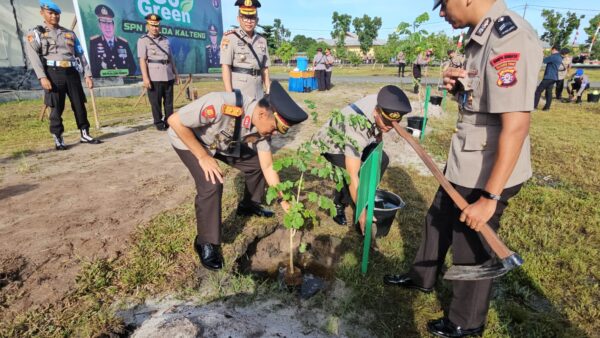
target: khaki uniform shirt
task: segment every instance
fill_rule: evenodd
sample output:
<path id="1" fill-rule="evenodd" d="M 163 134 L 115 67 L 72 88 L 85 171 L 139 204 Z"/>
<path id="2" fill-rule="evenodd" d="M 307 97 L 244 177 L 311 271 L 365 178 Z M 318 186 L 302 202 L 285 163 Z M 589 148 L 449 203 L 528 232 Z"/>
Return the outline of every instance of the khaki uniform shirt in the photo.
<path id="1" fill-rule="evenodd" d="M 572 62 L 572 57 L 570 56 L 564 56 L 563 59 L 561 66 L 559 66 L 558 79 L 560 80 L 564 80 L 567 75 L 567 74 Z"/>
<path id="2" fill-rule="evenodd" d="M 497 0 L 480 23 L 469 32 L 470 38 L 465 47 L 466 61 L 464 68 L 468 71 L 468 77 L 458 80 L 465 88 L 458 92 L 459 114 L 456 131 L 452 138 L 447 167 L 445 175 L 452 183 L 469 188 L 484 188 L 495 164 L 500 133 L 502 128 L 500 114 L 510 112 L 528 112 L 533 110 L 534 95 L 537 84 L 538 73 L 542 63 L 542 47 L 534 30 L 524 19 L 512 11 L 508 10 L 503 0 Z M 527 136 L 514 169 L 505 186 L 511 187 L 522 183 L 532 176 L 530 158 L 530 140 Z"/>
<path id="3" fill-rule="evenodd" d="M 236 118 L 223 113 L 228 109 L 235 109 L 236 99 L 234 92 L 214 92 L 206 95 L 181 108 L 178 112 L 181 122 L 185 126 L 192 129 L 197 138 L 213 156 L 217 152 L 226 152 L 230 143 L 233 138 Z M 241 139 L 247 136 L 258 132 L 251 122 L 252 113 L 258 102 L 252 98 L 243 94 L 243 113 L 240 136 Z M 250 148 L 256 151 L 267 152 L 271 152 L 270 142 L 270 138 L 263 138 L 257 142 L 247 144 Z M 183 150 L 189 150 L 179 138 L 172 128 L 169 128 L 168 133 L 171 143 L 175 148 Z"/>
<path id="4" fill-rule="evenodd" d="M 100 77 L 104 74 L 101 74 L 102 70 L 120 70 L 125 71 L 120 76 L 134 75 L 137 67 L 134 58 L 133 54 L 126 39 L 115 36 L 112 42 L 106 41 L 102 35 L 96 35 L 91 38 L 89 46 L 90 50 L 90 66 L 94 77 Z M 115 76 L 113 73 L 105 76 Z"/>
<path id="5" fill-rule="evenodd" d="M 464 56 L 457 54 L 449 60 L 449 67 L 456 68 L 462 68 L 462 66 L 464 62 Z"/>
<path id="6" fill-rule="evenodd" d="M 360 100 L 354 103 L 364 114 L 364 115 L 371 123 L 371 127 L 362 129 L 359 126 L 353 127 L 350 121 L 350 117 L 354 115 L 359 115 L 350 105 L 340 110 L 344 117 L 344 123 L 335 126 L 331 120 L 327 121 L 325 125 L 316 133 L 315 140 L 323 142 L 330 147 L 327 153 L 334 154 L 343 154 L 350 157 L 361 158 L 361 154 L 365 147 L 372 143 L 378 141 L 375 136 L 378 131 L 375 125 L 375 121 L 373 116 L 373 112 L 377 104 L 377 94 L 367 96 Z M 330 127 L 332 127 L 348 136 L 351 139 L 355 140 L 357 148 L 354 145 L 347 143 L 344 149 L 342 149 L 332 141 L 328 133 Z"/>
<path id="7" fill-rule="evenodd" d="M 79 58 L 86 77 L 91 75 L 90 68 L 80 43 L 74 32 L 61 26 L 55 29 L 45 26 L 43 34 L 34 29 L 30 30 L 26 36 L 25 47 L 27 57 L 38 79 L 47 77 L 45 72 L 46 60 L 76 62 L 76 58 Z"/>
<path id="8" fill-rule="evenodd" d="M 232 31 L 226 32 L 223 37 L 221 43 L 220 63 L 234 67 L 257 70 L 261 69 L 257 60 L 252 53 L 246 42 L 251 44 L 259 59 L 266 69 L 270 66 L 270 58 L 268 52 L 267 40 L 262 36 L 255 32 L 252 38 L 248 37 L 244 30 L 239 28 Z M 234 89 L 240 89 L 243 94 L 259 100 L 264 96 L 263 81 L 260 73 L 256 76 L 240 73 L 232 72 L 232 85 Z M 241 38 L 237 37 L 234 33 L 235 31 Z"/>
<path id="9" fill-rule="evenodd" d="M 333 68 L 333 65 L 335 60 L 333 56 L 334 55 L 328 55 L 330 56 L 326 56 L 326 60 L 328 64 L 326 66 L 326 71 L 328 72 L 332 72 Z"/>
<path id="10" fill-rule="evenodd" d="M 151 81 L 169 81 L 174 79 L 175 77 L 172 66 L 173 58 L 168 38 L 162 35 L 156 38 L 152 38 L 157 44 L 153 43 L 150 37 L 146 34 L 138 39 L 137 46 L 138 57 L 148 61 L 155 60 L 163 61 L 170 60 L 170 62 L 166 64 L 160 63 L 147 63 L 149 76 Z M 161 48 L 165 51 L 163 52 L 160 48 Z"/>
<path id="11" fill-rule="evenodd" d="M 406 62 L 406 58 L 404 53 L 403 52 L 399 52 L 401 53 L 398 53 L 396 60 L 398 64 L 405 64 Z"/>
<path id="12" fill-rule="evenodd" d="M 322 53 L 318 52 L 315 56 L 313 61 L 314 69 L 315 70 L 326 70 L 326 66 L 325 64 L 326 60 L 326 56 Z"/>

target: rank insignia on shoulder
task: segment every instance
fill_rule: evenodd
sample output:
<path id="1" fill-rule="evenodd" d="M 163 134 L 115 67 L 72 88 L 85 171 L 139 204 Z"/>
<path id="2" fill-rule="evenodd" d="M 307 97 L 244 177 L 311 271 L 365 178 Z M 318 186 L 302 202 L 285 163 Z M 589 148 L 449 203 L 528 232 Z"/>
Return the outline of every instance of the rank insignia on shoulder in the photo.
<path id="1" fill-rule="evenodd" d="M 234 105 L 231 105 L 223 104 L 221 108 L 221 113 L 225 115 L 231 116 L 236 118 L 242 115 L 243 111 L 241 107 L 238 107 Z"/>
<path id="2" fill-rule="evenodd" d="M 223 35 L 229 35 L 234 33 L 236 31 L 234 30 L 230 30 L 226 31 Z"/>
<path id="3" fill-rule="evenodd" d="M 29 43 L 33 42 L 34 38 L 35 37 L 31 34 L 28 34 L 27 37 L 28 42 L 31 42 Z"/>
<path id="4" fill-rule="evenodd" d="M 203 117 L 209 119 L 213 119 L 216 117 L 216 113 L 215 109 L 213 105 L 211 105 L 202 110 L 201 115 Z"/>
<path id="5" fill-rule="evenodd" d="M 479 27 L 476 32 L 477 37 L 478 36 L 482 36 L 485 32 L 487 28 L 491 22 L 491 18 L 490 17 L 486 17 Z"/>
<path id="6" fill-rule="evenodd" d="M 494 27 L 495 29 L 501 37 L 503 37 L 508 34 L 514 31 L 518 28 L 510 16 L 502 16 L 495 20 Z"/>
<path id="7" fill-rule="evenodd" d="M 507 88 L 514 86 L 517 82 L 517 76 L 516 65 L 520 57 L 520 53 L 516 52 L 510 52 L 501 54 L 493 58 L 489 63 L 498 71 L 498 75 L 497 86 Z"/>

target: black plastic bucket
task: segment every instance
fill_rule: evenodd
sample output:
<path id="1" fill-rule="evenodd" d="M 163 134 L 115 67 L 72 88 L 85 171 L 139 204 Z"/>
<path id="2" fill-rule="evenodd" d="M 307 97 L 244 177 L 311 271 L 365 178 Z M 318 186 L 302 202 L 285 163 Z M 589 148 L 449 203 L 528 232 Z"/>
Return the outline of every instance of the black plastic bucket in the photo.
<path id="1" fill-rule="evenodd" d="M 407 126 L 410 128 L 420 130 L 418 131 L 422 130 L 424 118 L 420 116 L 411 116 L 407 118 Z"/>
<path id="2" fill-rule="evenodd" d="M 441 96 L 430 96 L 430 100 L 429 100 L 431 104 L 436 105 L 441 105 L 443 97 Z"/>
<path id="3" fill-rule="evenodd" d="M 378 189 L 376 192 L 374 207 L 374 215 L 377 220 L 376 222 L 377 230 L 376 237 L 383 237 L 387 235 L 395 218 L 397 211 L 405 206 L 405 202 L 396 194 L 383 190 Z"/>
<path id="4" fill-rule="evenodd" d="M 588 98 L 587 96 L 588 102 L 591 102 L 596 103 L 600 101 L 600 94 L 598 94 L 588 93 Z"/>

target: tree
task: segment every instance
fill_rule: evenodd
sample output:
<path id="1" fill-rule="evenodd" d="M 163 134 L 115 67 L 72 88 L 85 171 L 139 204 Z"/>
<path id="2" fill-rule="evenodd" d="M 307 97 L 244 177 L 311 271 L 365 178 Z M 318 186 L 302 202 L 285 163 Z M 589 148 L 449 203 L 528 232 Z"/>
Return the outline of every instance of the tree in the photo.
<path id="1" fill-rule="evenodd" d="M 275 49 L 279 48 L 283 42 L 288 41 L 291 34 L 291 32 L 283 26 L 281 19 L 276 18 L 274 19 L 273 28 L 273 33 L 274 45 Z"/>
<path id="2" fill-rule="evenodd" d="M 546 31 L 542 34 L 541 39 L 553 46 L 565 46 L 569 44 L 569 40 L 574 30 L 578 29 L 581 21 L 586 15 L 577 16 L 577 14 L 569 11 L 564 17 L 560 12 L 556 12 L 552 10 L 543 9 L 541 15 L 544 19 L 543 27 Z"/>
<path id="3" fill-rule="evenodd" d="M 318 41 L 310 45 L 307 50 L 307 56 L 308 56 L 310 60 L 312 60 L 316 54 L 318 48 L 322 48 L 323 52 L 324 52 L 326 48 L 330 48 L 329 47 L 326 43 L 322 41 Z"/>
<path id="4" fill-rule="evenodd" d="M 276 50 L 275 54 L 285 63 L 288 64 L 289 62 L 296 53 L 296 50 L 290 42 L 283 42 L 280 47 Z"/>
<path id="5" fill-rule="evenodd" d="M 261 34 L 267 41 L 268 46 L 269 50 L 269 54 L 274 54 L 274 53 L 277 48 L 275 43 L 274 32 L 274 27 L 271 25 L 261 25 L 259 26 L 262 30 Z"/>
<path id="6" fill-rule="evenodd" d="M 413 23 L 411 24 L 402 21 L 397 27 L 396 32 L 399 36 L 405 36 L 405 38 L 401 41 L 398 49 L 404 52 L 406 57 L 407 61 L 412 62 L 414 61 L 419 53 L 429 48 L 427 38 L 429 34 L 425 29 L 419 29 L 421 25 L 429 20 L 429 15 L 425 12 L 417 17 Z"/>
<path id="7" fill-rule="evenodd" d="M 346 34 L 350 31 L 350 27 L 352 19 L 351 15 L 345 14 L 340 14 L 335 10 L 332 16 L 333 31 L 331 33 L 332 38 L 336 40 L 336 50 L 345 49 L 345 42 Z"/>
<path id="8" fill-rule="evenodd" d="M 376 62 L 384 64 L 388 63 L 393 58 L 397 55 L 400 50 L 400 42 L 399 37 L 397 33 L 393 33 L 388 36 L 387 43 L 383 46 L 376 46 L 374 49 Z"/>
<path id="9" fill-rule="evenodd" d="M 590 20 L 588 27 L 584 29 L 588 36 L 586 43 L 591 44 L 597 29 L 600 24 L 600 13 Z M 600 32 L 598 37 L 596 36 L 590 57 L 592 59 L 600 59 Z M 589 49 L 589 44 L 588 47 Z"/>
<path id="10" fill-rule="evenodd" d="M 315 39 L 301 35 L 297 35 L 292 39 L 291 43 L 294 48 L 296 48 L 297 51 L 302 52 L 306 52 L 310 46 L 317 43 Z"/>
<path id="11" fill-rule="evenodd" d="M 382 24 L 382 21 L 380 17 L 376 17 L 372 18 L 366 14 L 361 18 L 354 18 L 353 22 L 354 30 L 358 37 L 359 42 L 361 51 L 366 55 L 372 46 L 374 40 L 377 36 Z"/>
<path id="12" fill-rule="evenodd" d="M 357 52 L 349 51 L 348 53 L 347 51 L 347 56 L 348 60 L 352 65 L 356 66 L 362 63 L 363 60 L 361 54 L 360 56 Z"/>

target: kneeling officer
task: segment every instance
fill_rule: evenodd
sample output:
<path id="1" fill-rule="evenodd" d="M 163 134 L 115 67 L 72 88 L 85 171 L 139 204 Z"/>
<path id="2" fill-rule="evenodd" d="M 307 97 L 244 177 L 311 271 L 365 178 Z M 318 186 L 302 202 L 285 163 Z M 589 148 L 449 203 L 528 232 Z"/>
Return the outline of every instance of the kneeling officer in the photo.
<path id="1" fill-rule="evenodd" d="M 238 205 L 237 214 L 246 216 L 255 215 L 265 217 L 273 217 L 273 212 L 264 208 L 260 204 L 264 196 L 266 185 L 273 186 L 281 182 L 274 168 L 270 143 L 271 136 L 277 133 L 285 134 L 291 126 L 306 120 L 308 116 L 291 98 L 277 81 L 272 81 L 270 88 L 270 94 L 259 100 L 242 95 L 240 91 L 210 93 L 187 105 L 169 117 L 168 122 L 170 126 L 168 133 L 173 147 L 194 178 L 197 191 L 195 202 L 197 233 L 194 246 L 203 266 L 212 270 L 222 269 L 223 259 L 220 252 L 221 234 L 221 201 L 223 190 L 223 175 L 216 159 L 243 172 L 246 180 L 244 198 Z M 290 208 L 288 203 L 280 199 L 281 207 L 286 211 Z"/>

